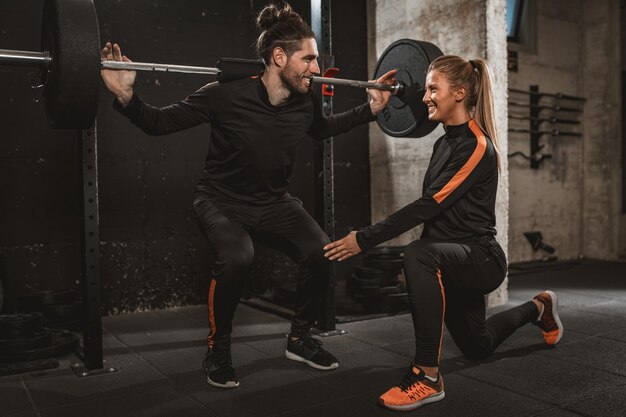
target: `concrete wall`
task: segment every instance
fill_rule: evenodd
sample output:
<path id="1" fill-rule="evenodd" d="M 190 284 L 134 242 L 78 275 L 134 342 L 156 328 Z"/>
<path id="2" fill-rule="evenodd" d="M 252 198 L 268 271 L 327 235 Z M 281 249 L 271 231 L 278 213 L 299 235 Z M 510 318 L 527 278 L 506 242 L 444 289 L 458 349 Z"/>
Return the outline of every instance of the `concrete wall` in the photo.
<path id="1" fill-rule="evenodd" d="M 431 0 L 420 1 L 402 0 L 372 0 L 368 3 L 370 54 L 370 67 L 373 71 L 376 59 L 389 44 L 401 38 L 409 38 L 433 42 L 445 53 L 470 58 L 480 57 L 488 59 L 495 75 L 495 101 L 497 124 L 501 138 L 501 151 L 504 156 L 507 152 L 506 61 L 505 0 L 465 0 L 461 1 L 445 0 L 441 1 Z M 375 124 L 370 129 L 370 151 L 372 194 L 372 221 L 376 222 L 420 196 L 423 178 L 431 155 L 434 141 L 444 133 L 440 126 L 429 137 L 418 139 L 394 138 L 384 135 Z M 503 167 L 500 179 L 496 212 L 497 218 L 498 239 L 505 250 L 508 244 L 508 175 L 506 158 L 502 158 Z M 421 232 L 420 226 L 391 241 L 389 244 L 406 244 L 418 238 Z M 497 304 L 506 301 L 506 283 L 491 295 L 490 304 Z"/>
<path id="2" fill-rule="evenodd" d="M 621 89 L 622 93 L 621 110 L 621 116 L 622 136 L 621 141 L 622 145 L 621 154 L 622 182 L 621 186 L 622 194 L 622 202 L 619 233 L 620 234 L 618 255 L 620 259 L 626 259 L 626 170 L 626 118 L 624 114 L 625 109 L 624 104 L 626 101 L 625 87 L 626 71 L 626 1 L 622 0 L 620 2 L 620 45 L 621 67 Z"/>
<path id="3" fill-rule="evenodd" d="M 620 219 L 624 218 L 621 212 L 621 144 L 622 140 L 621 121 L 621 64 L 619 0 L 604 0 L 599 2 L 583 2 L 582 14 L 583 78 L 582 90 L 587 100 L 585 107 L 583 153 L 584 180 L 583 197 L 583 254 L 588 257 L 603 259 L 615 259 L 618 255 Z"/>
<path id="4" fill-rule="evenodd" d="M 542 124 L 541 129 L 559 128 L 583 133 L 583 138 L 542 136 L 541 141 L 545 146 L 542 152 L 552 154 L 552 159 L 544 161 L 538 170 L 530 170 L 528 161 L 518 157 L 509 159 L 510 201 L 509 259 L 513 262 L 537 259 L 546 254 L 533 251 L 522 233 L 537 230 L 543 233 L 545 242 L 557 248 L 555 254 L 561 259 L 573 259 L 580 255 L 603 259 L 614 259 L 618 256 L 619 232 L 621 213 L 621 103 L 619 47 L 619 2 L 615 0 L 593 2 L 560 0 L 548 2 L 530 0 L 530 17 L 535 37 L 526 45 L 511 45 L 512 49 L 518 50 L 518 70 L 509 72 L 509 87 L 527 90 L 530 85 L 538 85 L 541 91 L 587 97 L 579 126 Z M 509 152 L 519 151 L 529 154 L 529 133 L 509 133 Z M 529 122 L 509 120 L 511 128 L 529 128 Z M 528 96 L 511 93 L 510 100 L 528 102 Z M 511 105 L 509 112 L 519 114 L 525 110 Z M 576 106 L 573 102 L 564 102 L 562 106 Z M 558 103 L 546 98 L 543 103 Z"/>

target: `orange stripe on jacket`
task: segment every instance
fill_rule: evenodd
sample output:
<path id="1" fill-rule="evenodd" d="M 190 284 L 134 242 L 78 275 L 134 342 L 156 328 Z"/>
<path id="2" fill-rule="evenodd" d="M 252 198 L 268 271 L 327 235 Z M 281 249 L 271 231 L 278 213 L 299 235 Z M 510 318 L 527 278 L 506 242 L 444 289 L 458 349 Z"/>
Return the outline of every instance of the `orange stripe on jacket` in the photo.
<path id="1" fill-rule="evenodd" d="M 477 165 L 482 158 L 486 150 L 486 139 L 483 133 L 474 120 L 470 120 L 469 125 L 470 128 L 477 138 L 477 147 L 463 167 L 454 175 L 442 189 L 433 196 L 433 199 L 439 204 L 446 198 L 461 184 L 462 184 Z"/>
<path id="2" fill-rule="evenodd" d="M 214 311 L 214 296 L 215 292 L 216 280 L 211 278 L 211 282 L 208 295 L 209 324 L 210 326 L 210 334 L 207 339 L 209 348 L 213 348 L 213 338 L 215 334 L 216 329 Z"/>
<path id="3" fill-rule="evenodd" d="M 446 305 L 446 301 L 445 290 L 442 281 L 441 275 L 441 271 L 437 269 L 437 275 L 439 283 L 441 290 L 443 307 L 442 310 L 442 323 L 440 340 L 437 363 L 439 364 L 442 345 L 443 339 L 444 324 L 445 318 Z"/>

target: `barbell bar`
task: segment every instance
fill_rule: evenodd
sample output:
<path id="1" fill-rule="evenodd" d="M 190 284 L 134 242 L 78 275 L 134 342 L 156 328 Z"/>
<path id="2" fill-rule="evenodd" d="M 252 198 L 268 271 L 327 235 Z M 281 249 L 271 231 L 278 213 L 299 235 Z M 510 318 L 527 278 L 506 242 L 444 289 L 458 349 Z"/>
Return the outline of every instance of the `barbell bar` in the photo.
<path id="1" fill-rule="evenodd" d="M 263 61 L 233 58 L 219 58 L 216 68 L 206 67 L 126 61 L 103 61 L 100 57 L 100 42 L 97 16 L 92 0 L 45 0 L 42 24 L 42 52 L 0 49 L 0 65 L 40 68 L 43 76 L 43 96 L 48 120 L 53 128 L 87 129 L 92 125 L 96 114 L 98 92 L 100 88 L 100 69 L 126 70 L 216 75 L 219 83 L 261 74 L 265 67 Z M 397 69 L 396 84 L 390 84 L 317 76 L 312 77 L 312 82 L 317 83 L 384 90 L 393 94 L 390 104 L 378 117 L 377 121 L 382 130 L 391 136 L 402 137 L 421 137 L 431 132 L 437 124 L 427 120 L 427 108 L 421 101 L 427 68 L 432 60 L 443 54 L 439 48 L 428 42 L 403 39 L 393 43 L 383 53 L 378 61 L 374 78 L 378 78 L 391 69 Z"/>
<path id="2" fill-rule="evenodd" d="M 0 49 L 0 65 L 14 66 L 37 67 L 45 68 L 49 66 L 52 60 L 51 59 L 48 52 L 38 52 L 14 50 L 10 50 Z"/>
<path id="3" fill-rule="evenodd" d="M 118 70 L 153 71 L 154 72 L 172 72 L 198 74 L 216 75 L 220 75 L 224 72 L 219 68 L 208 67 L 190 66 L 170 64 L 116 61 L 101 61 L 101 69 Z M 403 83 L 397 81 L 393 84 L 389 84 L 374 82 L 335 78 L 316 76 L 312 76 L 310 80 L 314 83 L 319 83 L 346 86 L 360 88 L 368 88 L 389 91 L 394 95 L 398 94 L 403 88 Z M 249 61 L 252 66 L 260 64 L 264 66 L 263 60 L 246 60 L 240 59 L 241 64 L 246 65 L 245 61 Z M 248 74 L 242 73 L 243 77 L 257 75 L 258 71 Z M 225 60 L 236 60 L 236 58 L 221 58 L 219 62 Z M 227 79 L 233 78 L 232 76 Z"/>
<path id="4" fill-rule="evenodd" d="M 221 68 L 204 67 L 154 63 L 114 61 L 101 61 L 101 68 L 113 70 L 125 70 L 186 73 L 198 74 L 217 75 L 222 73 Z M 393 85 L 382 83 L 316 76 L 312 76 L 311 81 L 315 83 L 320 83 L 347 86 L 361 88 L 369 88 L 388 91 L 395 95 L 402 90 L 403 84 L 398 81 Z M 257 60 L 247 60 L 253 63 L 259 63 L 264 66 L 263 61 Z M 221 58 L 221 60 L 229 60 L 237 58 Z M 257 73 L 252 73 L 247 76 L 257 75 Z M 245 64 L 243 59 L 241 64 Z"/>
<path id="5" fill-rule="evenodd" d="M 263 61 L 232 58 L 221 58 L 218 62 L 218 67 L 211 67 L 180 65 L 176 64 L 116 61 L 107 60 L 101 61 L 101 69 L 114 70 L 122 70 L 156 72 L 165 72 L 212 75 L 220 75 L 224 72 L 219 67 L 222 62 L 235 62 L 244 66 L 249 65 L 250 71 L 244 71 L 243 77 L 257 75 L 265 68 Z M 39 67 L 46 70 L 53 62 L 48 52 L 21 51 L 0 49 L 0 64 L 5 65 Z M 317 76 L 312 76 L 312 82 L 361 88 L 370 88 L 392 92 L 395 96 L 403 87 L 403 83 L 398 81 L 394 84 L 389 84 L 365 81 Z M 227 79 L 237 78 L 237 76 L 230 75 Z"/>
<path id="6" fill-rule="evenodd" d="M 156 63 L 113 61 L 105 61 L 100 62 L 101 69 L 120 70 L 185 73 L 194 74 L 220 75 L 223 71 L 217 67 L 207 67 Z M 0 65 L 14 66 L 37 67 L 47 70 L 54 63 L 48 51 L 41 52 L 0 49 Z M 247 75 L 255 75 L 261 72 L 265 65 L 259 60 L 249 60 L 233 58 L 222 58 L 218 62 L 228 61 L 230 62 L 234 61 L 243 65 L 250 65 L 251 69 Z M 253 67 L 257 68 L 256 74 Z"/>

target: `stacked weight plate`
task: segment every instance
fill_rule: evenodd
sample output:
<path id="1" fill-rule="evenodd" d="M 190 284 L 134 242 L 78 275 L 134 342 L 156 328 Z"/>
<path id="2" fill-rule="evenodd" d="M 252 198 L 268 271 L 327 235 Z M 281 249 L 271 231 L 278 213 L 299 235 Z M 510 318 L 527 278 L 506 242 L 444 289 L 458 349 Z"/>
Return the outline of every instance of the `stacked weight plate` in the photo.
<path id="1" fill-rule="evenodd" d="M 21 312 L 40 312 L 43 316 L 42 322 L 45 327 L 77 331 L 82 331 L 82 320 L 84 309 L 82 302 L 78 301 L 74 290 L 47 290 L 32 293 L 27 296 L 23 296 L 18 299 L 18 310 Z"/>
<path id="2" fill-rule="evenodd" d="M 408 298 L 402 277 L 403 259 L 403 253 L 404 247 L 380 247 L 369 250 L 364 259 L 363 266 L 356 266 L 354 272 L 347 282 L 347 292 L 369 312 L 373 313 L 377 312 L 396 313 L 406 310 L 408 306 Z"/>
<path id="3" fill-rule="evenodd" d="M 73 333 L 63 330 L 55 330 L 43 327 L 43 317 L 42 313 L 24 313 L 0 315 L 0 376 L 5 375 L 36 370 L 53 368 L 59 365 L 53 358 L 71 352 L 78 344 L 78 337 Z"/>

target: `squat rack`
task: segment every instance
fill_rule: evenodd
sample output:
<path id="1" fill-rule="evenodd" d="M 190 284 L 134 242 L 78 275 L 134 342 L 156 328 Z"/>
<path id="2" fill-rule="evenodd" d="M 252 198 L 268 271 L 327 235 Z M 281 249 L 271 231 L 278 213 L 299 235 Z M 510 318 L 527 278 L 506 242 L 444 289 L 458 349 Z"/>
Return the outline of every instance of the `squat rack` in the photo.
<path id="1" fill-rule="evenodd" d="M 79 160 L 82 180 L 80 193 L 81 207 L 81 281 L 82 297 L 85 304 L 85 324 L 83 334 L 83 361 L 87 371 L 103 369 L 103 359 L 99 251 L 99 212 L 98 189 L 97 148 L 97 130 L 95 122 L 91 129 L 77 130 L 77 139 L 79 143 Z M 332 138 L 329 138 L 316 146 L 314 157 L 315 187 L 316 192 L 315 211 L 316 219 L 331 239 L 335 239 L 334 182 L 334 159 Z M 332 54 L 331 0 L 311 0 L 311 27 L 316 34 L 321 53 L 322 73 L 334 65 L 334 58 Z M 325 297 L 322 301 L 318 318 L 318 329 L 325 335 L 344 333 L 335 329 L 335 297 L 334 286 L 336 269 L 333 263 L 331 270 L 330 283 Z M 323 94 L 322 103 L 324 115 L 329 116 L 333 110 L 332 95 Z M 87 375 L 84 371 L 79 375 Z"/>
<path id="2" fill-rule="evenodd" d="M 102 328 L 99 253 L 99 212 L 98 189 L 97 148 L 97 129 L 95 121 L 91 128 L 76 131 L 78 143 L 80 168 L 82 181 L 80 190 L 81 218 L 81 283 L 82 297 L 85 307 L 85 322 L 83 334 L 83 360 L 86 371 L 95 371 L 103 368 Z M 315 209 L 315 218 L 331 239 L 335 239 L 334 160 L 332 137 L 316 147 L 314 157 L 315 185 L 316 194 Z M 311 0 L 311 27 L 317 35 L 317 42 L 321 50 L 322 73 L 335 64 L 332 53 L 331 8 L 331 0 Z M 325 336 L 344 333 L 335 329 L 335 297 L 334 286 L 336 269 L 333 263 L 331 270 L 331 277 L 326 296 L 322 301 L 318 318 L 318 328 Z M 322 110 L 326 116 L 332 115 L 332 94 L 322 94 Z M 76 372 L 81 376 L 86 376 L 90 374 L 80 367 Z"/>

